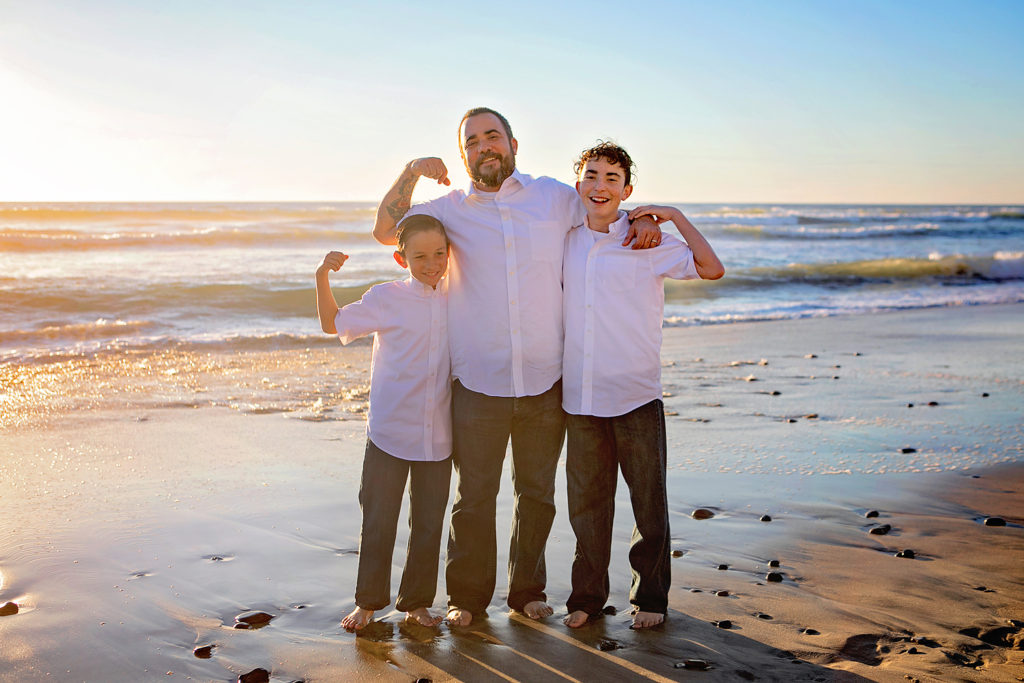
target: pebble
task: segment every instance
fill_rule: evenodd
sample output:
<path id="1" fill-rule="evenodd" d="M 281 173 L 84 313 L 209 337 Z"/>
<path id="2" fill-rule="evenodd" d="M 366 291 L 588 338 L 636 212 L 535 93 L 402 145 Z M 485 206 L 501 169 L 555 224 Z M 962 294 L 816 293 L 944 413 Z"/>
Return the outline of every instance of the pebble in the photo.
<path id="1" fill-rule="evenodd" d="M 914 404 L 912 403 L 908 403 L 907 406 L 909 408 L 913 408 L 914 406 Z"/>
<path id="2" fill-rule="evenodd" d="M 816 413 L 811 413 L 804 415 L 805 420 L 806 419 L 816 419 L 820 416 Z"/>
<path id="3" fill-rule="evenodd" d="M 725 564 L 719 564 L 717 568 L 721 571 L 725 571 L 729 569 L 729 565 Z"/>
<path id="4" fill-rule="evenodd" d="M 1000 527 L 1006 526 L 1006 522 L 1005 519 L 998 517 L 989 517 L 984 520 L 985 526 Z"/>
<path id="5" fill-rule="evenodd" d="M 783 575 L 778 572 L 769 572 L 765 577 L 768 582 L 783 582 Z"/>
<path id="6" fill-rule="evenodd" d="M 686 661 L 674 664 L 674 668 L 678 669 L 699 670 L 707 670 L 711 667 L 708 661 L 696 659 L 688 659 Z"/>
<path id="7" fill-rule="evenodd" d="M 892 529 L 891 525 L 887 524 L 883 524 L 883 525 L 871 528 L 869 531 L 870 534 L 875 535 L 885 535 L 889 533 Z"/>
<path id="8" fill-rule="evenodd" d="M 904 447 L 900 449 L 900 453 L 907 454 L 916 453 L 918 449 L 911 447 Z"/>
<path id="9" fill-rule="evenodd" d="M 797 421 L 796 419 L 792 418 L 787 418 L 786 422 L 789 423 L 796 423 Z"/>
<path id="10" fill-rule="evenodd" d="M 910 549 L 905 549 L 896 553 L 895 556 L 899 558 L 914 559 L 916 555 L 914 551 Z"/>
<path id="11" fill-rule="evenodd" d="M 730 594 L 728 590 L 720 590 L 713 593 L 717 596 L 722 597 L 728 597 Z"/>
<path id="12" fill-rule="evenodd" d="M 764 620 L 773 620 L 773 618 L 771 615 L 764 613 L 758 613 L 756 614 L 757 618 Z"/>
<path id="13" fill-rule="evenodd" d="M 8 616 L 17 614 L 19 610 L 19 606 L 13 602 L 8 602 L 0 606 L 0 616 Z"/>
<path id="14" fill-rule="evenodd" d="M 680 550 L 673 550 L 670 555 L 674 558 L 682 557 L 684 555 L 684 551 Z"/>
<path id="15" fill-rule="evenodd" d="M 768 562 L 768 566 L 772 568 L 776 568 L 780 567 L 780 561 L 778 560 L 771 560 Z"/>
<path id="16" fill-rule="evenodd" d="M 241 614 L 235 617 L 236 624 L 236 628 L 245 628 L 238 625 L 245 623 L 247 627 L 256 627 L 268 624 L 274 617 L 267 613 L 259 611 L 250 611 Z"/>
<path id="17" fill-rule="evenodd" d="M 939 403 L 935 401 L 929 401 L 927 405 L 931 407 L 935 407 L 939 405 Z"/>
<path id="18" fill-rule="evenodd" d="M 204 659 L 208 659 L 212 657 L 212 653 L 215 646 L 213 645 L 207 645 L 205 646 L 198 647 L 193 650 L 194 656 L 198 658 Z"/>
<path id="19" fill-rule="evenodd" d="M 692 519 L 701 520 L 709 519 L 714 517 L 714 513 L 710 510 L 703 508 L 699 508 L 694 510 L 691 514 Z"/>
<path id="20" fill-rule="evenodd" d="M 732 629 L 732 622 L 729 620 L 721 620 L 716 622 L 713 622 L 716 627 L 723 629 Z"/>
<path id="21" fill-rule="evenodd" d="M 869 511 L 865 513 L 865 518 L 875 518 L 879 517 L 879 513 L 880 514 L 878 510 L 869 510 Z"/>
<path id="22" fill-rule="evenodd" d="M 776 390 L 773 390 L 766 393 L 771 396 L 780 396 L 781 392 Z"/>
<path id="23" fill-rule="evenodd" d="M 800 632 L 810 636 L 820 635 L 820 632 L 812 628 L 800 628 Z"/>
<path id="24" fill-rule="evenodd" d="M 772 520 L 771 516 L 766 514 L 760 517 L 760 521 L 763 522 L 771 522 Z"/>
<path id="25" fill-rule="evenodd" d="M 817 354 L 811 353 L 806 355 L 805 354 L 804 358 L 809 359 L 813 359 L 818 357 Z"/>
<path id="26" fill-rule="evenodd" d="M 270 679 L 270 673 L 266 670 L 261 668 L 257 668 L 239 676 L 236 683 L 269 683 Z"/>
<path id="27" fill-rule="evenodd" d="M 986 398 L 990 396 L 991 395 L 987 392 L 985 392 L 980 395 L 985 398 Z"/>

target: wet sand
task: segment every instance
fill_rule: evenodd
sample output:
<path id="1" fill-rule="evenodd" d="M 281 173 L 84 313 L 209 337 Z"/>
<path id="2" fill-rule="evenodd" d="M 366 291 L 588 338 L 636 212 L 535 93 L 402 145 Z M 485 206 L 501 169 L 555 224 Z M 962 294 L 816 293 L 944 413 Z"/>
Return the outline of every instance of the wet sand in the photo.
<path id="1" fill-rule="evenodd" d="M 361 410 L 368 346 L 185 359 L 152 356 L 113 376 L 76 364 L 4 374 L 5 422 L 0 431 L 0 613 L 12 602 L 18 612 L 0 617 L 0 681 L 232 680 L 260 668 L 273 680 L 498 681 L 762 680 L 767 681 L 1014 681 L 1024 674 L 1024 368 L 1024 305 L 941 309 L 856 317 L 666 330 L 663 358 L 670 448 L 669 477 L 673 532 L 673 579 L 667 624 L 649 631 L 629 630 L 627 551 L 631 522 L 621 485 L 611 576 L 613 613 L 578 631 L 562 626 L 573 540 L 564 509 L 564 476 L 558 480 L 558 513 L 546 556 L 554 616 L 536 623 L 507 613 L 501 580 L 488 617 L 466 629 L 413 627 L 387 609 L 359 636 L 342 631 L 338 621 L 352 608 L 359 515 L 355 498 L 364 436 Z M 499 539 L 508 530 L 511 499 L 507 475 L 499 502 Z M 235 629 L 236 618 L 254 610 L 273 617 L 260 628 Z M 397 587 L 406 535 L 400 528 L 393 579 Z M 46 394 L 32 392 L 57 377 L 72 378 Z M 277 387 L 306 386 L 300 400 Z M 443 579 L 434 608 L 444 609 Z M 697 508 L 713 515 L 695 520 Z M 997 516 L 1006 526 L 985 525 Z"/>

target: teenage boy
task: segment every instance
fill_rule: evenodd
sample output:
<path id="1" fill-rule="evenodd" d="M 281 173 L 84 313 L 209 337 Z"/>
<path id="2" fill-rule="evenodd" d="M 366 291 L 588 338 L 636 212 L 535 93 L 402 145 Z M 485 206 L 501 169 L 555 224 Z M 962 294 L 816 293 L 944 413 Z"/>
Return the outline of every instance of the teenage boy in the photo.
<path id="1" fill-rule="evenodd" d="M 459 477 L 447 545 L 446 582 L 449 595 L 448 623 L 467 627 L 476 616 L 483 616 L 494 594 L 496 579 L 496 502 L 506 450 L 511 439 L 514 500 L 508 569 L 508 606 L 537 620 L 553 614 L 546 597 L 545 547 L 555 513 L 554 480 L 564 438 L 565 415 L 561 408 L 562 336 L 562 255 L 567 230 L 581 220 L 584 213 L 574 189 L 549 177 L 532 177 L 516 170 L 517 142 L 505 117 L 490 108 L 469 109 L 459 124 L 459 152 L 472 183 L 468 192 L 458 191 L 410 208 L 412 191 L 421 176 L 449 185 L 447 168 L 440 158 L 420 158 L 409 163 L 380 203 L 372 235 L 383 244 L 393 244 L 395 223 L 404 215 L 428 214 L 444 223 L 452 245 L 449 285 L 449 316 L 453 390 L 454 467 Z M 648 247 L 661 232 L 650 218 L 639 220 L 634 248 Z M 632 241 L 632 229 L 620 239 Z"/>
<path id="2" fill-rule="evenodd" d="M 666 436 L 660 372 L 661 333 L 664 299 L 663 279 L 718 279 L 725 270 L 707 241 L 677 208 L 645 205 L 627 215 L 618 205 L 630 196 L 633 163 L 625 150 L 607 141 L 583 152 L 575 167 L 578 177 L 576 187 L 587 213 L 584 223 L 568 232 L 564 257 L 564 308 L 563 407 L 568 414 L 567 472 L 569 516 L 577 541 L 572 570 L 572 592 L 567 604 L 566 625 L 577 629 L 602 610 L 609 596 L 609 565 L 616 484 L 619 468 L 629 489 L 635 524 L 629 555 L 632 574 L 630 601 L 634 606 L 633 628 L 647 628 L 664 622 L 670 581 L 670 537 L 666 488 Z M 631 218 L 647 215 L 659 223 L 673 221 L 685 241 L 663 232 L 656 247 L 640 251 L 623 248 L 621 242 Z"/>

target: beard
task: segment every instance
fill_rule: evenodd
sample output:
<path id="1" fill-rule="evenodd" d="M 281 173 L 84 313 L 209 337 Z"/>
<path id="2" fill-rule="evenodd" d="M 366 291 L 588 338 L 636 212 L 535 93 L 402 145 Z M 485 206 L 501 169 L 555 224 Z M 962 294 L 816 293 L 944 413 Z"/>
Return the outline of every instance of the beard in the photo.
<path id="1" fill-rule="evenodd" d="M 515 157 L 513 153 L 507 157 L 494 153 L 478 158 L 476 164 L 471 168 L 467 163 L 467 171 L 473 181 L 485 187 L 499 188 L 506 178 L 507 178 L 513 173 L 515 166 Z M 493 159 L 497 159 L 499 163 L 498 167 L 489 172 L 481 171 L 481 165 L 486 162 Z"/>

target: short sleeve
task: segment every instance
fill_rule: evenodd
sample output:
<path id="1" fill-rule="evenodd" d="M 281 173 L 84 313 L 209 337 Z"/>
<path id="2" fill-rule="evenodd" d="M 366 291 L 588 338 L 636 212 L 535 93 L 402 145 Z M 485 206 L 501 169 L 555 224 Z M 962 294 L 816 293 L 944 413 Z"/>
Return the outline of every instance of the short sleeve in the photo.
<path id="1" fill-rule="evenodd" d="M 359 301 L 347 305 L 341 308 L 336 315 L 335 321 L 338 337 L 342 344 L 347 344 L 357 339 L 375 332 L 380 328 L 379 320 L 380 316 L 381 298 L 376 286 L 370 288 Z"/>
<path id="2" fill-rule="evenodd" d="M 692 251 L 689 246 L 676 237 L 662 231 L 661 245 L 648 250 L 651 256 L 653 270 L 656 275 L 682 280 L 691 279 L 700 279 L 695 267 Z"/>

